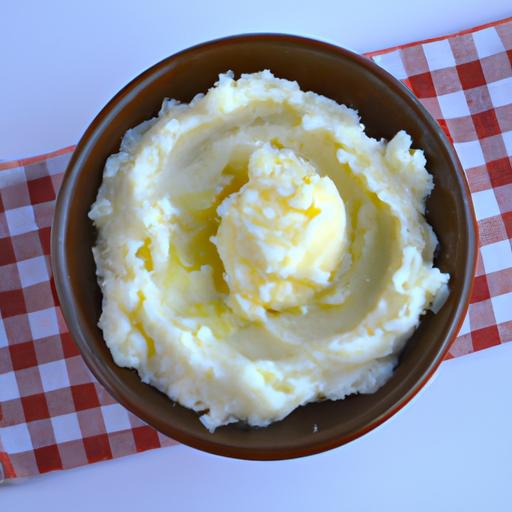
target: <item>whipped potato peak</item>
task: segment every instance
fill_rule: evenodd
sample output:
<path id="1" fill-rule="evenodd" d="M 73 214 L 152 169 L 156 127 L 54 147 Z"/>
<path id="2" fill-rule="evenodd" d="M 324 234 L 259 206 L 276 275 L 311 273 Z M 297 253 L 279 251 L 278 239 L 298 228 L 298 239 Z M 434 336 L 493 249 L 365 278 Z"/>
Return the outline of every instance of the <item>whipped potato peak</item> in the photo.
<path id="1" fill-rule="evenodd" d="M 188 104 L 166 99 L 158 116 L 126 132 L 118 153 L 107 158 L 102 183 L 89 213 L 99 233 L 93 250 L 103 301 L 99 325 L 116 364 L 136 369 L 143 381 L 154 386 L 179 403 L 198 412 L 201 421 L 209 431 L 238 420 L 262 427 L 285 417 L 297 407 L 321 399 L 339 400 L 351 394 L 376 392 L 391 376 L 401 350 L 428 308 L 437 310 L 448 291 L 449 276 L 434 266 L 433 257 L 438 240 L 425 219 L 425 200 L 434 185 L 421 149 L 412 149 L 412 139 L 402 130 L 389 141 L 368 137 L 356 111 L 315 93 L 302 91 L 297 83 L 275 77 L 268 70 L 235 78 L 232 73 L 223 74 L 207 93 L 198 95 Z"/>
<path id="2" fill-rule="evenodd" d="M 328 176 L 320 177 L 312 165 L 299 157 L 291 149 L 277 149 L 267 144 L 251 153 L 248 165 L 249 180 L 238 192 L 227 197 L 217 210 L 221 220 L 215 241 L 226 271 L 226 278 L 230 291 L 229 304 L 238 314 L 251 320 L 264 319 L 268 310 L 279 311 L 287 308 L 306 305 L 316 292 L 328 286 L 333 272 L 340 264 L 345 234 L 345 212 L 343 202 L 332 180 Z"/>

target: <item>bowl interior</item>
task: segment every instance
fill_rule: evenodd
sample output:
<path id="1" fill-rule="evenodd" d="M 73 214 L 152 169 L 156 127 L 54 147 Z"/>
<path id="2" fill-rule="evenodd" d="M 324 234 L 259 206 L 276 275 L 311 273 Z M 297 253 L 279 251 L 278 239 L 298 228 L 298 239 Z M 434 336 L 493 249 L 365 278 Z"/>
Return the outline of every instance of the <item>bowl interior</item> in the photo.
<path id="1" fill-rule="evenodd" d="M 97 377 L 114 396 L 141 418 L 175 439 L 205 450 L 229 456 L 265 459 L 292 457 L 317 452 L 343 443 L 371 429 L 398 409 L 421 387 L 445 353 L 466 307 L 475 257 L 475 237 L 472 212 L 461 171 L 453 152 L 437 125 L 412 96 L 393 78 L 362 57 L 329 45 L 291 36 L 253 35 L 220 40 L 187 50 L 158 64 L 134 80 L 113 99 L 94 121 L 80 142 L 69 166 L 57 205 L 52 244 L 52 256 L 59 295 L 69 328 L 86 361 Z M 178 405 L 173 407 L 168 398 L 153 388 L 142 383 L 134 371 L 116 367 L 97 326 L 101 307 L 101 293 L 96 282 L 95 267 L 91 252 L 96 236 L 87 213 L 96 196 L 106 158 L 117 151 L 122 137 L 126 130 L 157 114 L 163 98 L 170 97 L 187 102 L 198 92 L 204 92 L 216 81 L 218 74 L 229 69 L 237 74 L 270 69 L 276 76 L 298 81 L 303 90 L 311 90 L 358 109 L 369 136 L 389 138 L 403 128 L 413 137 L 413 146 L 425 150 L 429 171 L 434 175 L 435 188 L 428 201 L 428 220 L 438 235 L 440 246 L 436 264 L 451 275 L 451 293 L 440 313 L 426 315 L 401 356 L 400 363 L 390 381 L 375 394 L 350 397 L 344 401 L 316 403 L 298 409 L 285 419 L 264 429 L 249 429 L 236 425 L 219 428 L 213 435 L 206 431 L 193 412 Z"/>

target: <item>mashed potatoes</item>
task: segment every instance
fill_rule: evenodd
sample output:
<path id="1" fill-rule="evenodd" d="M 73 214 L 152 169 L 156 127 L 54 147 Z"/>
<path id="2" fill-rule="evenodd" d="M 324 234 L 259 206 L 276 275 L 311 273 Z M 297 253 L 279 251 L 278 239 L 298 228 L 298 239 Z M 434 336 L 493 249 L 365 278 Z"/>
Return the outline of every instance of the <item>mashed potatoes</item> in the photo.
<path id="1" fill-rule="evenodd" d="M 265 320 L 268 310 L 282 311 L 291 307 L 305 305 L 320 290 L 330 285 L 330 278 L 340 263 L 345 234 L 345 212 L 343 202 L 332 180 L 328 176 L 320 177 L 311 164 L 298 158 L 293 150 L 286 149 L 278 150 L 266 145 L 252 153 L 248 166 L 249 180 L 239 192 L 226 198 L 217 210 L 220 220 L 217 237 L 213 240 L 217 247 L 226 271 L 225 279 L 230 289 L 228 302 L 234 311 L 250 320 Z"/>
<path id="2" fill-rule="evenodd" d="M 352 393 L 373 393 L 390 378 L 399 353 L 427 308 L 447 289 L 448 276 L 432 266 L 436 237 L 424 218 L 424 200 L 434 186 L 421 150 L 411 150 L 411 138 L 403 131 L 388 142 L 367 137 L 355 111 L 317 94 L 301 91 L 296 83 L 275 78 L 268 70 L 234 79 L 230 73 L 221 76 L 213 89 L 185 104 L 166 99 L 158 117 L 127 131 L 118 153 L 108 158 L 98 196 L 89 213 L 98 229 L 98 242 L 93 250 L 104 299 L 100 324 L 116 364 L 136 369 L 143 381 L 152 384 L 174 400 L 201 413 L 200 419 L 209 430 L 240 419 L 261 427 L 284 417 L 301 404 L 322 399 L 341 399 Z"/>

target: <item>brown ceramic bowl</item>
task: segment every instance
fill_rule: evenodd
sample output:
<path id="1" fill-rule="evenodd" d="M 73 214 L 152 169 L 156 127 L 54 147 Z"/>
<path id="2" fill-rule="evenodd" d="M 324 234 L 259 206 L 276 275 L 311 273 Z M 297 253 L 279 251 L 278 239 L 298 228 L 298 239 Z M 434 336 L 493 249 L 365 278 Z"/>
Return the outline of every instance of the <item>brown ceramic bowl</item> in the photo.
<path id="1" fill-rule="evenodd" d="M 70 331 L 86 362 L 96 377 L 119 402 L 155 428 L 179 441 L 202 450 L 230 457 L 266 460 L 292 458 L 320 452 L 343 444 L 375 428 L 405 405 L 427 381 L 444 357 L 460 326 L 468 304 L 476 257 L 476 225 L 468 188 L 455 152 L 438 125 L 406 88 L 389 74 L 365 58 L 330 44 L 288 35 L 259 34 L 237 36 L 205 43 L 169 57 L 138 76 L 114 97 L 94 120 L 77 146 L 67 170 L 57 202 L 52 235 L 52 263 L 61 306 Z M 219 73 L 231 69 L 237 74 L 270 69 L 276 76 L 298 81 L 303 90 L 312 90 L 358 110 L 370 136 L 390 138 L 402 128 L 412 135 L 414 147 L 425 150 L 429 170 L 435 177 L 435 188 L 428 201 L 428 221 L 434 227 L 440 242 L 436 265 L 451 275 L 451 294 L 439 313 L 426 315 L 402 354 L 396 371 L 388 383 L 374 394 L 353 396 L 341 401 L 314 403 L 298 409 L 283 420 L 263 429 L 253 429 L 232 425 L 220 428 L 212 435 L 203 427 L 195 413 L 171 402 L 164 394 L 141 382 L 135 371 L 116 366 L 97 326 L 101 308 L 101 293 L 97 284 L 91 248 L 95 241 L 95 232 L 87 214 L 99 187 L 106 158 L 118 150 L 121 138 L 128 129 L 157 114 L 163 98 L 170 97 L 187 102 L 197 93 L 206 91 L 216 80 Z M 313 434 L 313 425 L 319 426 Z"/>

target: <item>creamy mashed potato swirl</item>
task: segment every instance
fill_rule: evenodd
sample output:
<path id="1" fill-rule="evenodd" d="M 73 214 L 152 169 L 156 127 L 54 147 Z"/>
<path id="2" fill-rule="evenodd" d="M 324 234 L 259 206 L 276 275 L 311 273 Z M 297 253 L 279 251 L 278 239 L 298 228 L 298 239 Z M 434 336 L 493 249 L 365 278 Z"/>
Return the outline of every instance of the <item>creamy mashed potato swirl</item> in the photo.
<path id="1" fill-rule="evenodd" d="M 368 138 L 355 111 L 319 95 L 301 91 L 297 83 L 275 78 L 268 70 L 234 79 L 231 73 L 222 74 L 213 88 L 186 104 L 166 99 L 158 116 L 125 133 L 119 152 L 107 160 L 99 193 L 89 213 L 99 232 L 93 252 L 104 300 L 99 325 L 116 364 L 136 369 L 143 381 L 152 384 L 174 400 L 201 413 L 200 419 L 209 430 L 239 420 L 261 427 L 284 417 L 300 405 L 322 399 L 339 400 L 352 393 L 373 393 L 390 378 L 402 347 L 434 300 L 446 293 L 448 277 L 432 265 L 437 239 L 424 217 L 425 199 L 434 187 L 422 150 L 411 150 L 411 138 L 401 130 L 390 142 Z"/>

